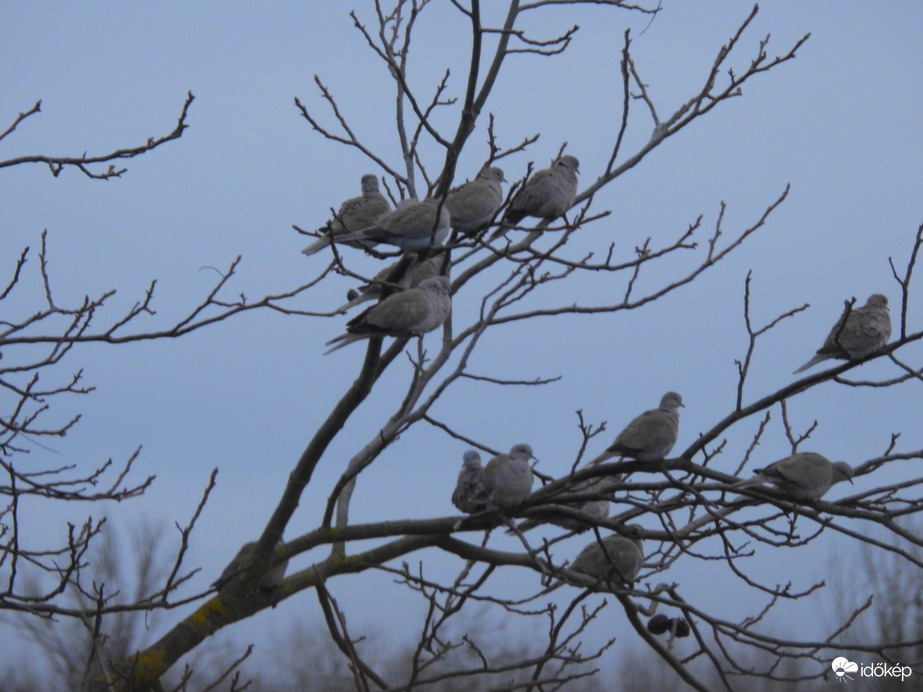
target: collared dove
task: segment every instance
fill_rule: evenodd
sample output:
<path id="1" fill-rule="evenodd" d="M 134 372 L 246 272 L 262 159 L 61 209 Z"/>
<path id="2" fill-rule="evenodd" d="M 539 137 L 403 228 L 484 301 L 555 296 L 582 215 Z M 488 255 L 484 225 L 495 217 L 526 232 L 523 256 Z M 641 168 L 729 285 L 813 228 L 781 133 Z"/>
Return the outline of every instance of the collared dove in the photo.
<path id="1" fill-rule="evenodd" d="M 409 337 L 418 336 L 438 328 L 446 321 L 451 310 L 450 282 L 447 277 L 439 276 L 425 279 L 419 286 L 390 295 L 379 303 L 361 313 L 347 323 L 347 332 L 329 341 L 325 345 L 337 344 L 326 351 L 325 355 L 353 342 L 375 336 Z"/>
<path id="2" fill-rule="evenodd" d="M 399 287 L 404 289 L 417 287 L 424 279 L 440 275 L 444 259 L 444 253 L 438 252 L 424 259 L 416 254 L 410 253 L 400 260 L 389 265 L 377 273 L 370 283 L 360 286 L 358 290 L 351 288 L 347 296 L 348 302 L 339 308 L 336 312 L 343 312 L 363 302 L 381 298 L 383 283 L 394 280 L 390 278 L 400 263 L 406 259 L 410 260 L 403 274 L 395 284 Z"/>
<path id="3" fill-rule="evenodd" d="M 367 247 L 382 243 L 393 245 L 405 251 L 414 251 L 441 244 L 447 236 L 451 226 L 451 218 L 448 210 L 442 202 L 432 199 L 426 199 L 422 201 L 407 200 L 366 228 L 342 234 L 335 237 L 336 242 L 341 243 L 357 242 Z M 316 243 L 305 250 L 305 254 L 312 254 L 321 248 L 313 249 Z"/>
<path id="4" fill-rule="evenodd" d="M 589 499 L 584 501 L 568 503 L 567 505 L 584 513 L 595 519 L 603 519 L 608 518 L 610 511 L 610 501 L 606 499 L 597 500 Z M 583 481 L 574 485 L 571 490 L 575 493 L 586 494 L 593 493 L 604 494 L 612 488 L 614 479 L 600 477 Z M 551 522 L 568 530 L 581 532 L 588 529 L 589 525 L 576 519 L 567 517 L 553 520 Z"/>
<path id="5" fill-rule="evenodd" d="M 220 590 L 238 573 L 250 566 L 257 543 L 253 542 L 248 542 L 241 547 L 237 554 L 225 568 L 219 577 L 212 585 Z M 283 581 L 288 564 L 287 558 L 266 571 L 258 580 L 254 588 L 263 591 L 268 591 L 277 588 Z M 284 541 L 280 539 L 277 545 L 283 545 Z"/>
<path id="6" fill-rule="evenodd" d="M 817 501 L 835 484 L 845 480 L 852 483 L 853 469 L 848 463 L 842 461 L 832 462 L 820 454 L 809 452 L 801 452 L 777 461 L 762 469 L 755 469 L 756 477 L 740 482 L 737 486 L 744 486 L 770 482 L 796 500 L 805 501 Z"/>
<path id="7" fill-rule="evenodd" d="M 668 392 L 662 396 L 659 408 L 646 411 L 633 419 L 616 438 L 611 446 L 591 463 L 599 463 L 604 460 L 616 456 L 630 457 L 642 461 L 662 460 L 672 450 L 678 435 L 679 407 L 684 407 L 681 396 L 674 392 Z"/>
<path id="8" fill-rule="evenodd" d="M 532 175 L 515 195 L 505 213 L 503 220 L 509 224 L 516 224 L 527 216 L 531 216 L 550 220 L 562 216 L 573 203 L 577 192 L 577 175 L 579 171 L 579 160 L 573 156 L 565 155 L 556 160 L 550 168 L 539 170 Z"/>
<path id="9" fill-rule="evenodd" d="M 493 218 L 501 206 L 503 201 L 501 182 L 506 182 L 503 171 L 497 167 L 488 167 L 481 170 L 475 180 L 464 184 L 449 191 L 444 204 L 450 213 L 452 229 L 464 235 L 472 235 L 486 226 Z"/>
<path id="10" fill-rule="evenodd" d="M 334 218 L 317 231 L 325 235 L 303 249 L 303 254 L 310 255 L 314 254 L 331 243 L 331 236 L 335 236 L 338 243 L 345 233 L 357 231 L 369 227 L 376 223 L 381 216 L 391 210 L 389 202 L 379 191 L 378 178 L 372 174 L 362 175 L 361 183 L 362 195 L 344 201 Z"/>
<path id="11" fill-rule="evenodd" d="M 854 360 L 862 358 L 886 345 L 891 335 L 891 323 L 887 297 L 881 294 L 872 294 L 862 307 L 849 310 L 844 323 L 842 315 L 829 333 L 823 345 L 812 359 L 796 370 L 794 374 L 799 373 L 826 359 Z"/>
<path id="12" fill-rule="evenodd" d="M 484 488 L 484 503 L 489 510 L 502 510 L 518 506 L 530 496 L 533 482 L 533 473 L 528 461 L 534 458 L 531 446 L 523 442 L 512 447 L 509 454 L 500 454 L 491 459 L 485 468 L 482 480 Z"/>
<path id="13" fill-rule="evenodd" d="M 566 501 L 567 495 L 585 495 L 589 494 L 607 496 L 620 482 L 620 475 L 587 479 L 579 482 L 568 488 L 565 494 L 557 498 L 558 502 L 545 506 L 552 508 L 559 505 L 578 510 L 593 519 L 607 519 L 610 512 L 610 499 L 588 499 L 580 501 Z M 571 531 L 582 532 L 588 530 L 591 525 L 571 517 L 559 517 L 546 520 L 534 518 L 521 521 L 516 527 L 520 532 L 524 532 L 544 523 L 550 523 Z"/>
<path id="14" fill-rule="evenodd" d="M 456 487 L 452 495 L 452 504 L 464 513 L 471 514 L 486 510 L 485 497 L 485 490 L 483 484 L 484 469 L 481 462 L 480 454 L 474 450 L 467 450 L 463 456 L 463 466 L 458 475 Z"/>
<path id="15" fill-rule="evenodd" d="M 642 544 L 640 539 L 614 534 L 603 538 L 601 542 L 596 540 L 584 547 L 569 567 L 574 571 L 583 573 L 609 582 L 611 587 L 616 584 L 631 585 L 641 570 L 644 558 Z M 636 524 L 629 527 L 636 528 Z"/>

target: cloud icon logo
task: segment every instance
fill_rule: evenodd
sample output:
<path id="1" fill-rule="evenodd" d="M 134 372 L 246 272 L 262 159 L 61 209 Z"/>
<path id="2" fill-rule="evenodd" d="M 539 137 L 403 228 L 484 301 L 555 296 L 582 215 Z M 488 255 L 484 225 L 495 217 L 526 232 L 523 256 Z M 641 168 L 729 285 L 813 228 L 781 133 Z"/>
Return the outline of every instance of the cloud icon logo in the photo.
<path id="1" fill-rule="evenodd" d="M 851 662 L 844 657 L 841 656 L 834 659 L 831 665 L 833 671 L 838 678 L 838 682 L 844 678 L 851 679 L 846 673 L 857 673 L 859 667 L 857 663 Z"/>

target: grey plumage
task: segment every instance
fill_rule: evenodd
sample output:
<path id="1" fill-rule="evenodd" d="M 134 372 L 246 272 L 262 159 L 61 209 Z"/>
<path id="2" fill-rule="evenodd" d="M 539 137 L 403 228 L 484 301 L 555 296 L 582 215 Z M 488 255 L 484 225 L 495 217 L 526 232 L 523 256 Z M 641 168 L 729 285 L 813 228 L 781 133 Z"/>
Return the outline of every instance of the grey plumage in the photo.
<path id="1" fill-rule="evenodd" d="M 445 240 L 451 227 L 449 211 L 443 203 L 433 199 L 426 199 L 422 201 L 410 200 L 401 204 L 394 210 L 378 218 L 377 222 L 365 228 L 336 236 L 336 241 L 345 243 L 356 242 L 366 246 L 372 246 L 382 243 L 395 246 L 405 251 L 413 251 L 439 245 Z"/>
<path id="2" fill-rule="evenodd" d="M 892 329 L 887 297 L 881 294 L 873 294 L 862 307 L 849 310 L 848 315 L 841 316 L 830 331 L 823 345 L 810 360 L 793 373 L 799 373 L 826 359 L 856 360 L 864 357 L 886 345 L 890 337 Z"/>
<path id="3" fill-rule="evenodd" d="M 573 203 L 576 196 L 579 168 L 579 161 L 574 156 L 566 155 L 556 160 L 550 168 L 539 170 L 532 175 L 515 195 L 506 211 L 503 219 L 505 223 L 516 224 L 527 216 L 549 219 L 554 219 L 564 214 Z"/>
<path id="4" fill-rule="evenodd" d="M 463 456 L 463 466 L 458 475 L 456 487 L 452 495 L 452 504 L 461 511 L 470 514 L 486 510 L 486 498 L 483 483 L 484 469 L 481 462 L 480 454 L 474 450 L 468 450 Z"/>
<path id="5" fill-rule="evenodd" d="M 592 478 L 576 483 L 560 496 L 555 503 L 545 506 L 551 509 L 557 506 L 563 506 L 577 510 L 596 520 L 608 518 L 610 511 L 610 499 L 590 499 L 575 501 L 567 501 L 568 496 L 579 495 L 595 495 L 608 496 L 620 482 L 620 475 Z M 582 532 L 590 528 L 590 524 L 571 517 L 559 517 L 549 519 L 529 518 L 518 523 L 517 528 L 520 532 L 524 532 L 544 523 L 550 523 L 572 531 Z"/>
<path id="6" fill-rule="evenodd" d="M 606 499 L 599 500 L 590 499 L 580 502 L 567 503 L 567 505 L 595 519 L 603 519 L 608 518 L 610 511 L 610 501 Z M 604 494 L 613 486 L 613 479 L 600 477 L 587 480 L 574 485 L 571 492 L 583 494 L 595 493 Z M 572 531 L 583 531 L 588 529 L 589 525 L 576 519 L 566 517 L 552 520 L 552 523 Z"/>
<path id="7" fill-rule="evenodd" d="M 472 235 L 486 227 L 502 205 L 503 197 L 501 182 L 505 182 L 503 171 L 497 167 L 488 167 L 481 170 L 475 180 L 464 184 L 449 191 L 444 204 L 450 213 L 452 229 L 464 235 Z"/>
<path id="8" fill-rule="evenodd" d="M 500 454 L 491 459 L 484 471 L 482 482 L 484 489 L 484 503 L 487 509 L 496 510 L 503 510 L 516 507 L 529 497 L 533 482 L 533 473 L 529 462 L 533 457 L 532 448 L 527 444 L 521 443 L 512 447 L 509 454 Z"/>
<path id="9" fill-rule="evenodd" d="M 241 547 L 237 554 L 222 572 L 220 577 L 211 585 L 219 589 L 223 588 L 231 578 L 248 567 L 252 563 L 256 542 L 248 542 Z M 257 582 L 254 588 L 260 590 L 272 590 L 278 587 L 283 581 L 288 564 L 287 559 L 275 565 L 264 573 Z M 281 538 L 277 545 L 283 545 Z"/>
<path id="10" fill-rule="evenodd" d="M 782 459 L 762 469 L 755 469 L 756 477 L 737 485 L 752 485 L 756 483 L 770 482 L 795 499 L 803 501 L 817 501 L 835 484 L 844 480 L 852 483 L 853 469 L 848 463 L 842 461 L 832 462 L 820 454 L 811 452 L 802 452 Z"/>
<path id="11" fill-rule="evenodd" d="M 640 539 L 614 534 L 604 538 L 600 541 L 595 540 L 583 548 L 570 566 L 570 569 L 606 581 L 611 588 L 617 585 L 632 585 L 642 567 L 644 558 L 642 544 Z"/>
<path id="12" fill-rule="evenodd" d="M 404 289 L 417 287 L 424 279 L 440 275 L 444 259 L 444 253 L 438 252 L 424 259 L 414 253 L 408 253 L 410 260 L 405 271 L 396 283 L 399 288 Z M 409 257 L 405 255 L 402 259 L 389 265 L 377 273 L 370 283 L 360 286 L 358 290 L 352 288 L 348 295 L 348 302 L 340 307 L 336 312 L 343 312 L 363 302 L 381 298 L 384 283 L 390 281 L 398 265 Z"/>
<path id="13" fill-rule="evenodd" d="M 641 461 L 661 460 L 667 456 L 677 441 L 679 416 L 678 408 L 684 406 L 681 396 L 674 392 L 668 392 L 662 396 L 659 408 L 646 411 L 633 419 L 616 438 L 611 446 L 594 463 L 615 456 L 629 457 Z"/>
<path id="14" fill-rule="evenodd" d="M 336 345 L 326 351 L 325 355 L 353 342 L 375 336 L 409 337 L 422 335 L 439 327 L 445 322 L 451 312 L 450 282 L 447 277 L 438 276 L 425 279 L 416 287 L 390 295 L 379 303 L 366 310 L 347 323 L 347 332 L 327 342 L 327 346 Z"/>
<path id="15" fill-rule="evenodd" d="M 362 175 L 361 183 L 362 195 L 349 199 L 342 203 L 339 210 L 333 219 L 317 231 L 325 235 L 303 249 L 302 253 L 308 255 L 314 254 L 330 244 L 332 235 L 336 237 L 337 242 L 341 242 L 342 236 L 347 233 L 361 230 L 375 224 L 382 215 L 390 211 L 391 207 L 388 201 L 379 191 L 378 178 L 372 174 Z"/>

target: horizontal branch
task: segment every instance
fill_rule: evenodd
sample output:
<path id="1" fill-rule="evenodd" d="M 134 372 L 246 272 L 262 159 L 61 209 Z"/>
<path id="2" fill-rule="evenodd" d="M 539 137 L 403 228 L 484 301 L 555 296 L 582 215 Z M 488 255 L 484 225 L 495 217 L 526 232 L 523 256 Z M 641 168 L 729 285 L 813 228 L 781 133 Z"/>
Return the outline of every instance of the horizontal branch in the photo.
<path id="1" fill-rule="evenodd" d="M 167 142 L 180 138 L 187 127 L 186 120 L 188 110 L 195 96 L 189 91 L 176 126 L 172 132 L 157 138 L 149 138 L 145 144 L 135 147 L 118 149 L 106 154 L 94 155 L 84 154 L 78 157 L 70 157 L 39 155 L 29 155 L 6 160 L 0 160 L 0 168 L 30 163 L 46 163 L 56 178 L 66 166 L 76 167 L 89 178 L 106 180 L 121 176 L 127 169 L 116 169 L 112 163 L 104 173 L 95 173 L 88 167 L 95 164 L 111 162 L 117 160 L 133 158 L 152 150 Z M 17 120 L 0 138 L 5 137 L 25 117 L 39 111 L 40 100 L 30 113 L 22 114 Z"/>

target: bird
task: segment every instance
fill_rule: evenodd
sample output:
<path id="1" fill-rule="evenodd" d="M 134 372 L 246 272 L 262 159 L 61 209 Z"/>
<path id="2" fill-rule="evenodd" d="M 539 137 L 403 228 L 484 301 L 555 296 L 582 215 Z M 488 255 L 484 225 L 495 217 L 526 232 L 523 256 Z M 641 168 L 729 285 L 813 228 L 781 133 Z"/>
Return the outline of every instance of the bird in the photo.
<path id="1" fill-rule="evenodd" d="M 523 442 L 512 447 L 509 454 L 500 454 L 492 458 L 485 467 L 482 479 L 484 493 L 481 497 L 487 510 L 506 510 L 517 506 L 529 497 L 533 482 L 533 473 L 528 461 L 534 458 L 531 446 Z"/>
<path id="2" fill-rule="evenodd" d="M 792 373 L 797 374 L 826 359 L 856 360 L 860 359 L 885 346 L 888 342 L 892 329 L 887 297 L 881 294 L 872 294 L 861 308 L 850 309 L 841 316 L 830 331 L 823 345 L 810 360 Z"/>
<path id="3" fill-rule="evenodd" d="M 244 544 L 233 559 L 225 568 L 219 577 L 212 585 L 220 590 L 238 573 L 250 566 L 257 543 L 253 541 Z M 270 591 L 281 585 L 288 565 L 288 560 L 286 559 L 273 566 L 263 574 L 255 584 L 254 589 L 262 591 Z M 277 545 L 282 546 L 284 541 L 280 539 Z"/>
<path id="4" fill-rule="evenodd" d="M 381 298 L 385 283 L 392 283 L 402 289 L 417 287 L 424 279 L 441 275 L 442 266 L 444 261 L 444 253 L 437 252 L 425 258 L 421 253 L 406 253 L 403 258 L 389 265 L 377 273 L 370 282 L 361 286 L 357 289 L 350 289 L 347 295 L 348 301 L 335 312 L 343 312 L 365 301 Z M 395 272 L 403 261 L 406 268 L 395 283 Z"/>
<path id="5" fill-rule="evenodd" d="M 417 287 L 394 293 L 347 322 L 347 332 L 329 341 L 325 345 L 329 346 L 336 344 L 326 351 L 325 355 L 356 341 L 376 336 L 408 337 L 421 335 L 438 328 L 446 321 L 451 311 L 450 280 L 442 275 L 425 279 Z"/>
<path id="6" fill-rule="evenodd" d="M 663 395 L 658 408 L 646 411 L 635 418 L 622 430 L 608 449 L 591 463 L 595 464 L 615 456 L 629 457 L 641 461 L 652 461 L 664 459 L 672 449 L 678 437 L 679 407 L 684 407 L 681 395 L 671 391 Z"/>
<path id="7" fill-rule="evenodd" d="M 601 541 L 596 540 L 585 546 L 570 565 L 570 569 L 606 581 L 611 588 L 614 584 L 631 585 L 641 570 L 644 560 L 642 543 L 639 539 L 617 534 L 604 537 Z M 640 527 L 633 524 L 628 526 L 635 533 Z"/>
<path id="8" fill-rule="evenodd" d="M 527 216 L 536 217 L 551 220 L 564 214 L 574 202 L 577 190 L 577 175 L 579 171 L 579 161 L 575 156 L 565 155 L 555 161 L 550 168 L 539 170 L 532 175 L 515 195 L 505 213 L 502 220 L 508 224 L 516 224 Z"/>
<path id="9" fill-rule="evenodd" d="M 620 481 L 620 475 L 592 478 L 577 483 L 567 489 L 565 494 L 560 497 L 558 502 L 543 506 L 547 508 L 553 508 L 557 506 L 562 506 L 574 509 L 587 515 L 591 518 L 599 520 L 608 518 L 610 511 L 610 499 L 589 499 L 577 501 L 567 501 L 566 496 L 571 495 L 607 495 Z M 532 518 L 523 520 L 516 527 L 521 532 L 527 531 L 541 524 L 550 523 L 571 531 L 582 532 L 588 530 L 591 525 L 578 519 L 567 516 L 547 519 Z"/>
<path id="10" fill-rule="evenodd" d="M 368 247 L 381 243 L 395 246 L 404 251 L 413 251 L 439 245 L 445 240 L 451 227 L 450 213 L 443 202 L 431 198 L 420 201 L 414 200 L 405 200 L 395 209 L 378 218 L 376 222 L 364 228 L 334 236 L 337 243 L 357 242 Z M 320 249 L 317 242 L 304 250 L 305 254 L 312 254 Z"/>
<path id="11" fill-rule="evenodd" d="M 485 495 L 483 482 L 484 469 L 481 462 L 481 455 L 475 450 L 467 450 L 463 456 L 463 466 L 458 475 L 457 483 L 451 499 L 454 506 L 464 513 L 471 514 L 486 510 Z"/>
<path id="12" fill-rule="evenodd" d="M 735 484 L 739 487 L 754 485 L 769 482 L 796 500 L 803 501 L 818 501 L 834 484 L 844 480 L 852 483 L 854 471 L 850 465 L 843 461 L 832 462 L 820 454 L 812 452 L 800 452 L 775 462 L 764 468 L 755 470 L 756 477 Z"/>
<path id="13" fill-rule="evenodd" d="M 501 182 L 506 182 L 502 169 L 495 167 L 485 167 L 478 174 L 475 180 L 468 182 L 449 191 L 444 203 L 450 214 L 452 228 L 458 233 L 468 236 L 473 235 L 488 225 L 502 205 L 503 197 Z"/>
<path id="14" fill-rule="evenodd" d="M 569 506 L 595 519 L 607 519 L 610 512 L 610 501 L 606 499 L 589 499 L 584 501 L 568 503 Z M 593 493 L 603 494 L 612 488 L 613 478 L 599 477 L 580 482 L 574 485 L 571 492 L 584 494 Z M 578 520 L 568 517 L 557 519 L 551 522 L 568 530 L 581 532 L 587 530 L 590 526 Z"/>
<path id="15" fill-rule="evenodd" d="M 361 185 L 362 195 L 347 200 L 342 203 L 334 218 L 317 231 L 323 236 L 302 250 L 303 254 L 310 255 L 314 254 L 330 244 L 333 235 L 339 243 L 342 235 L 346 233 L 360 230 L 373 225 L 382 215 L 391 211 L 391 207 L 387 199 L 379 191 L 378 178 L 373 174 L 364 174 L 361 179 Z"/>

